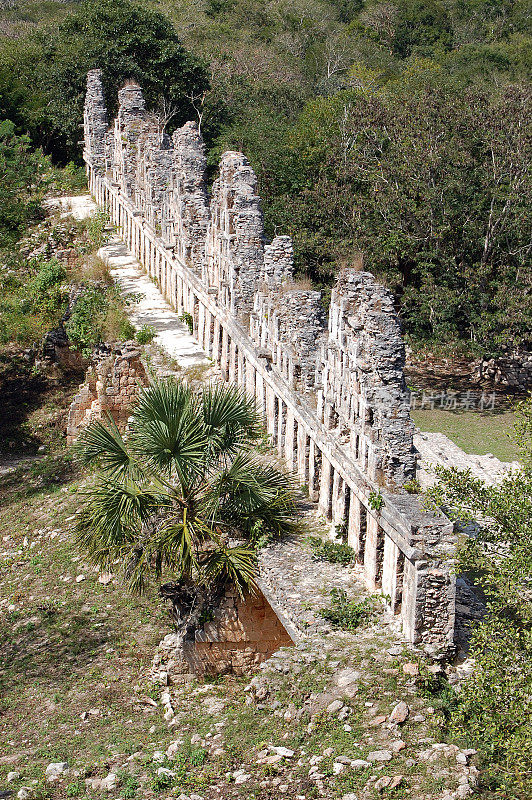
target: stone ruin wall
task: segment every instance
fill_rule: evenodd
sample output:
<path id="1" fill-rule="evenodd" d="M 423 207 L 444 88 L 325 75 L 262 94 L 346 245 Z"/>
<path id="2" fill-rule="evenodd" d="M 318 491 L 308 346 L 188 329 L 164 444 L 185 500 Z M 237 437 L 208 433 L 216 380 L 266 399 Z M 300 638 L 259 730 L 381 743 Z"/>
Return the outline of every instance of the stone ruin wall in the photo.
<path id="1" fill-rule="evenodd" d="M 220 364 L 224 378 L 242 384 L 263 410 L 270 439 L 328 520 L 343 527 L 363 566 L 366 581 L 371 590 L 381 590 L 389 599 L 390 609 L 399 616 L 405 637 L 437 652 L 453 646 L 455 583 L 452 573 L 453 527 L 445 518 L 427 514 L 417 498 L 401 488 L 415 477 L 415 457 L 408 391 L 403 374 L 404 346 L 391 294 L 367 272 L 343 269 L 333 291 L 328 315 L 319 292 L 294 282 L 292 242 L 286 235 L 266 242 L 256 176 L 243 153 L 224 152 L 211 193 L 207 192 L 205 148 L 195 122 L 188 122 L 170 138 L 160 132 L 156 122 L 146 111 L 140 87 L 130 83 L 119 92 L 119 113 L 109 132 L 99 71 L 89 72 L 85 112 L 85 156 L 90 189 L 99 204 L 106 207 L 120 234 L 177 312 L 191 314 L 195 335 L 208 356 Z"/>
<path id="2" fill-rule="evenodd" d="M 291 647 L 295 643 L 260 589 L 255 596 L 251 595 L 242 600 L 235 592 L 228 590 L 213 613 L 214 619 L 195 631 L 195 639 L 183 641 L 179 634 L 168 634 L 159 645 L 152 667 L 152 677 L 155 683 L 178 684 L 189 681 L 191 676 L 225 674 L 246 675 L 254 672 L 263 661 L 267 659 L 281 647 Z"/>
<path id="3" fill-rule="evenodd" d="M 67 443 L 72 444 L 78 437 L 84 428 L 92 422 L 110 416 L 121 430 L 126 427 L 131 408 L 143 386 L 147 385 L 148 379 L 141 358 L 141 353 L 135 343 L 126 343 L 109 350 L 104 350 L 96 354 L 86 373 L 85 382 L 81 385 L 70 406 L 67 422 Z"/>
<path id="4" fill-rule="evenodd" d="M 260 590 L 255 595 L 251 595 L 242 600 L 235 591 L 228 590 L 219 606 L 213 613 L 214 619 L 196 631 L 194 642 L 184 642 L 183 649 L 184 659 L 190 671 L 196 674 L 219 674 L 228 673 L 243 675 L 254 671 L 260 663 L 271 656 L 275 651 L 284 646 L 292 646 L 294 643 L 271 606 Z"/>
<path id="5" fill-rule="evenodd" d="M 532 391 L 532 352 L 525 350 L 517 350 L 505 357 L 480 360 L 474 367 L 473 374 L 473 380 L 482 386 L 503 390 L 522 393 Z"/>

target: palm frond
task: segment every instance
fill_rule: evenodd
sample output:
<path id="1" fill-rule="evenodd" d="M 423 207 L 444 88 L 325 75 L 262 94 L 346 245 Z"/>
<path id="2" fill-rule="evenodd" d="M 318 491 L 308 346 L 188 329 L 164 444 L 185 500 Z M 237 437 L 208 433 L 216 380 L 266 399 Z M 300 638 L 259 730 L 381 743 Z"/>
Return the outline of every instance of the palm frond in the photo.
<path id="1" fill-rule="evenodd" d="M 205 426 L 205 430 L 213 453 L 221 453 L 233 451 L 238 448 L 245 442 L 250 442 L 259 437 L 263 430 L 264 421 L 256 406 L 255 401 L 236 385 L 222 385 L 206 387 L 202 392 L 200 405 Z"/>
<path id="2" fill-rule="evenodd" d="M 204 582 L 208 584 L 230 584 L 235 587 L 242 599 L 247 591 L 257 592 L 257 559 L 255 550 L 239 546 L 229 547 L 220 546 L 210 551 L 204 555 L 200 563 Z"/>
<path id="3" fill-rule="evenodd" d="M 245 535 L 249 534 L 256 522 L 261 521 L 268 532 L 277 535 L 284 535 L 295 532 L 299 527 L 291 478 L 276 468 L 265 464 L 258 458 L 248 451 L 240 451 L 228 469 L 220 473 L 212 483 L 203 500 L 205 507 L 205 515 L 228 523 Z"/>
<path id="4" fill-rule="evenodd" d="M 138 547 L 131 551 L 123 569 L 125 581 L 130 591 L 135 594 L 141 595 L 145 594 L 149 586 L 152 571 L 151 554 L 148 548 Z"/>
<path id="5" fill-rule="evenodd" d="M 185 518 L 181 521 L 175 521 L 161 527 L 153 544 L 154 549 L 157 553 L 156 573 L 159 578 L 165 566 L 171 567 L 176 570 L 183 576 L 188 577 L 192 575 L 198 564 L 195 552 L 195 545 L 194 528 Z"/>
<path id="6" fill-rule="evenodd" d="M 173 378 L 162 380 L 155 380 L 141 392 L 132 415 L 134 427 L 156 421 L 161 422 L 170 428 L 174 420 L 179 419 L 186 409 L 195 404 L 195 399 L 190 387 L 184 383 Z"/>
<path id="7" fill-rule="evenodd" d="M 85 550 L 92 561 L 104 567 L 117 558 L 124 559 L 136 546 L 143 546 L 146 537 L 143 533 L 143 524 L 162 509 L 171 507 L 171 499 L 165 494 L 146 488 L 140 487 L 132 481 L 121 482 L 104 478 L 84 493 L 86 499 L 76 525 L 75 537 L 78 544 Z"/>
<path id="8" fill-rule="evenodd" d="M 131 447 L 134 453 L 145 459 L 150 468 L 169 476 L 176 475 L 183 487 L 189 483 L 193 477 L 202 472 L 205 462 L 206 439 L 201 418 L 193 413 L 192 409 L 186 409 L 180 417 L 173 420 L 170 426 L 163 420 L 155 420 L 136 426 L 131 435 Z"/>
<path id="9" fill-rule="evenodd" d="M 113 478 L 130 478 L 138 475 L 141 469 L 138 463 L 129 452 L 125 442 L 114 420 L 109 416 L 105 424 L 100 421 L 93 422 L 84 430 L 73 447 L 74 453 L 84 465 L 89 466 L 95 463 Z"/>

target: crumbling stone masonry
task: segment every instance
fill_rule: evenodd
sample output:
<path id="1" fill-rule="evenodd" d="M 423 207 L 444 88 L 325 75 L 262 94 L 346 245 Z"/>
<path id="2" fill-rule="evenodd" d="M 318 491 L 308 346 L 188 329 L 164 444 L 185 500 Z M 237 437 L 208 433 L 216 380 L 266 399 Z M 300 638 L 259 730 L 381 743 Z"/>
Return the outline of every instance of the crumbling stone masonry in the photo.
<path id="1" fill-rule="evenodd" d="M 194 638 L 184 639 L 178 634 L 169 634 L 160 643 L 154 660 L 152 677 L 158 682 L 176 684 L 189 680 L 192 675 L 234 674 L 239 675 L 249 674 L 281 647 L 294 645 L 294 641 L 261 591 L 242 599 L 232 590 L 228 589 L 214 613 L 214 619 L 196 630 Z"/>
<path id="2" fill-rule="evenodd" d="M 159 133 L 144 106 L 141 88 L 131 83 L 119 92 L 119 112 L 113 128 L 108 132 L 99 71 L 89 72 L 85 111 L 85 157 L 90 190 L 100 205 L 106 208 L 124 240 L 177 312 L 191 314 L 195 334 L 205 353 L 218 363 L 225 378 L 242 384 L 263 409 L 270 438 L 328 520 L 343 527 L 363 566 L 367 586 L 388 596 L 391 609 L 400 617 L 405 637 L 438 653 L 453 645 L 455 582 L 452 572 L 453 526 L 447 519 L 426 513 L 418 499 L 403 488 L 416 474 L 408 390 L 403 376 L 404 348 L 390 293 L 368 273 L 346 268 L 338 278 L 327 317 L 319 293 L 294 284 L 291 240 L 284 235 L 266 243 L 256 177 L 242 153 L 225 152 L 209 200 L 205 178 L 205 151 L 196 124 L 189 122 L 169 139 Z"/>
<path id="3" fill-rule="evenodd" d="M 80 387 L 70 406 L 67 423 L 67 444 L 73 443 L 85 427 L 93 421 L 103 419 L 109 414 L 120 429 L 125 427 L 133 405 L 142 387 L 148 384 L 148 379 L 141 358 L 141 353 L 135 343 L 127 343 L 112 349 L 104 349 L 96 354 L 93 362 L 87 371 L 85 381 Z"/>

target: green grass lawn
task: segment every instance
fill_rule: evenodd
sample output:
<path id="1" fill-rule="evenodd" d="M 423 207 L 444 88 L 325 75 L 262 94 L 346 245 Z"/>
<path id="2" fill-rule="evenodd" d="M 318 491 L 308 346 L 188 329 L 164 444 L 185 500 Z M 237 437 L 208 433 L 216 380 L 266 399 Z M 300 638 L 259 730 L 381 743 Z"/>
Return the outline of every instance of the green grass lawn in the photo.
<path id="1" fill-rule="evenodd" d="M 491 453 L 502 461 L 511 461 L 519 458 L 518 449 L 513 438 L 514 430 L 515 414 L 510 411 L 450 411 L 442 409 L 412 411 L 412 418 L 421 431 L 428 432 L 441 432 L 447 436 L 467 453 L 482 454 Z"/>

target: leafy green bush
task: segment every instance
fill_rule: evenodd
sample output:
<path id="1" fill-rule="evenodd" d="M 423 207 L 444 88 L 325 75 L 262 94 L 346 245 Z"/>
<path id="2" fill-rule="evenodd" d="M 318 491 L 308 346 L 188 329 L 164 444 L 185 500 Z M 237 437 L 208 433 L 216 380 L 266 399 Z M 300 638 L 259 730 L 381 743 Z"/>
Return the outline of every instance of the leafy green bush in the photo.
<path id="1" fill-rule="evenodd" d="M 348 545 L 344 543 L 339 543 L 331 541 L 324 541 L 316 536 L 309 536 L 307 539 L 313 551 L 313 557 L 317 560 L 325 560 L 334 563 L 346 565 L 354 561 L 355 555 L 354 550 Z"/>
<path id="2" fill-rule="evenodd" d="M 81 351 L 88 358 L 93 347 L 102 340 L 100 330 L 103 310 L 107 305 L 105 290 L 98 287 L 91 287 L 85 291 L 77 301 L 69 319 L 64 327 L 73 346 Z"/>
<path id="3" fill-rule="evenodd" d="M 194 327 L 193 318 L 191 314 L 187 312 L 185 312 L 178 318 L 182 321 L 187 325 L 191 334 L 193 335 L 194 331 Z"/>
<path id="4" fill-rule="evenodd" d="M 157 335 L 157 330 L 153 326 L 147 325 L 143 325 L 135 334 L 135 339 L 139 344 L 143 345 L 151 343 Z"/>
<path id="5" fill-rule="evenodd" d="M 42 215 L 41 202 L 43 193 L 46 188 L 46 174 L 51 166 L 48 160 L 40 151 L 31 151 L 28 136 L 16 136 L 15 126 L 9 119 L 0 120 L 0 248 L 12 246 L 23 232 L 28 224 Z"/>
<path id="6" fill-rule="evenodd" d="M 257 520 L 251 525 L 248 536 L 249 543 L 257 550 L 259 550 L 267 546 L 273 539 L 272 531 L 268 531 L 263 521 L 264 520 Z"/>
<path id="7" fill-rule="evenodd" d="M 201 748 L 193 748 L 191 750 L 189 758 L 191 766 L 196 767 L 201 766 L 204 764 L 206 757 L 206 753 L 205 749 Z"/>
<path id="8" fill-rule="evenodd" d="M 87 231 L 89 239 L 93 249 L 98 249 L 105 243 L 108 237 L 105 231 L 109 221 L 109 217 L 107 212 L 103 210 L 99 210 L 87 220 Z"/>
<path id="9" fill-rule="evenodd" d="M 80 350 L 85 357 L 89 357 L 94 347 L 103 341 L 126 340 L 134 337 L 134 329 L 127 317 L 123 305 L 123 301 L 117 288 L 113 286 L 109 287 L 91 286 L 86 289 L 76 303 L 68 320 L 65 325 L 65 329 L 73 347 Z"/>
<path id="10" fill-rule="evenodd" d="M 36 261 L 31 262 L 31 266 L 38 269 L 37 273 L 30 283 L 29 289 L 33 311 L 47 314 L 51 314 L 58 311 L 66 302 L 67 296 L 66 292 L 62 286 L 66 278 L 66 271 L 64 266 L 59 262 L 57 258 L 53 258 L 48 261 L 43 262 L 39 265 Z"/>
<path id="11" fill-rule="evenodd" d="M 122 794 L 126 800 L 132 800 L 132 798 L 135 798 L 137 791 L 140 785 L 138 780 L 135 776 L 129 775 L 124 779 Z"/>
<path id="12" fill-rule="evenodd" d="M 511 474 L 495 486 L 486 485 L 467 471 L 436 469 L 440 483 L 429 492 L 431 499 L 456 521 L 475 520 L 476 537 L 461 536 L 457 552 L 457 569 L 473 577 L 487 601 L 486 614 L 473 630 L 470 651 L 475 660 L 475 671 L 461 686 L 451 717 L 451 731 L 468 747 L 475 747 L 479 754 L 483 787 L 496 797 L 526 800 L 532 796 L 532 625 L 531 577 L 532 573 L 532 539 L 530 535 L 532 516 L 532 401 L 528 400 L 517 407 L 517 438 L 522 454 L 522 470 Z"/>
<path id="13" fill-rule="evenodd" d="M 175 780 L 174 776 L 165 773 L 161 773 L 163 774 L 153 776 L 152 783 L 152 790 L 156 793 L 160 793 L 170 788 Z"/>
<path id="14" fill-rule="evenodd" d="M 384 503 L 384 499 L 380 492 L 376 492 L 372 491 L 369 496 L 368 501 L 369 506 L 376 511 L 380 511 Z"/>
<path id="15" fill-rule="evenodd" d="M 87 190 L 87 178 L 84 166 L 78 165 L 71 161 L 69 161 L 64 168 L 57 167 L 53 167 L 50 180 L 50 190 L 55 194 L 74 195 L 82 193 Z"/>
<path id="16" fill-rule="evenodd" d="M 375 613 L 375 600 L 372 598 L 366 598 L 362 600 L 349 599 L 345 591 L 335 588 L 330 592 L 331 602 L 330 607 L 321 608 L 318 613 L 324 619 L 329 622 L 335 627 L 347 630 L 354 630 L 362 624 L 368 622 Z"/>
<path id="17" fill-rule="evenodd" d="M 0 298 L 0 344 L 5 344 L 13 342 L 23 345 L 36 341 L 43 336 L 49 326 L 38 316 L 29 314 L 27 308 L 28 304 L 26 300 L 14 294 Z"/>

